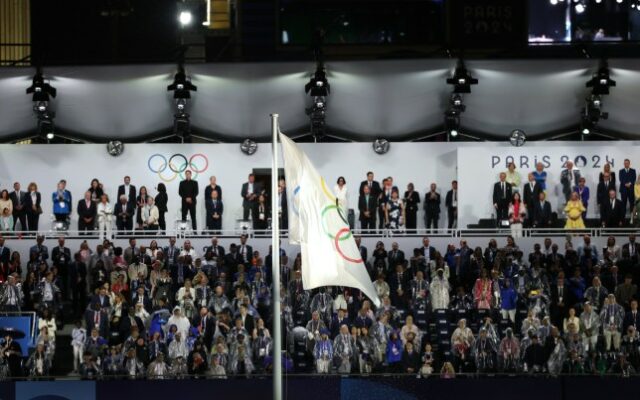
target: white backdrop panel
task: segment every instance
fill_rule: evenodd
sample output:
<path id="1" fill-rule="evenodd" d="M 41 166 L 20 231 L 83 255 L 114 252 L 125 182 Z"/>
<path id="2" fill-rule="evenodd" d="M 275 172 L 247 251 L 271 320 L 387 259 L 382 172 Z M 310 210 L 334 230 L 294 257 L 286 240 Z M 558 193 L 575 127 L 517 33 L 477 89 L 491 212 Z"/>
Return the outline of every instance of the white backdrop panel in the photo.
<path id="1" fill-rule="evenodd" d="M 547 175 L 547 197 L 554 211 L 562 212 L 564 204 L 560 176 L 567 160 L 572 160 L 586 180 L 586 184 L 590 190 L 590 197 L 587 217 L 591 218 L 599 216 L 596 200 L 598 177 L 605 163 L 609 162 L 618 177 L 618 170 L 622 168 L 624 158 L 630 158 L 633 167 L 637 168 L 640 163 L 640 142 L 539 142 L 537 143 L 528 143 L 523 147 L 514 147 L 507 144 L 479 144 L 472 146 L 466 146 L 458 148 L 458 177 L 460 185 L 459 227 L 478 222 L 478 218 L 489 218 L 494 212 L 492 201 L 493 184 L 498 180 L 499 173 L 507 170 L 507 164 L 512 161 L 515 163 L 523 184 L 527 181 L 527 174 L 535 170 L 535 164 L 539 161 L 544 164 Z"/>

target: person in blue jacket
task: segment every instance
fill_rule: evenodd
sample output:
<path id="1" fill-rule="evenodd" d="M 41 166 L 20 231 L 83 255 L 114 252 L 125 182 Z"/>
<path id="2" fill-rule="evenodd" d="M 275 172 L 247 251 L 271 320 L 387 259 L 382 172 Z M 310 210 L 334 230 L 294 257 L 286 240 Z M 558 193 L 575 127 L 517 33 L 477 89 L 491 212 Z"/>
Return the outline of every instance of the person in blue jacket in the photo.
<path id="1" fill-rule="evenodd" d="M 57 222 L 67 222 L 72 210 L 71 207 L 72 201 L 72 197 L 70 192 L 66 188 L 66 180 L 60 180 L 57 185 L 57 190 L 52 193 L 53 212 Z"/>
<path id="2" fill-rule="evenodd" d="M 517 300 L 518 296 L 515 290 L 512 285 L 511 279 L 506 278 L 501 288 L 501 306 L 500 304 L 502 317 L 504 320 L 509 319 L 511 323 L 515 323 L 515 319 L 517 304 Z"/>
<path id="3" fill-rule="evenodd" d="M 397 330 L 391 331 L 390 337 L 387 343 L 386 354 L 386 363 L 390 372 L 402 372 L 402 354 L 404 350 L 402 342 L 399 337 Z"/>

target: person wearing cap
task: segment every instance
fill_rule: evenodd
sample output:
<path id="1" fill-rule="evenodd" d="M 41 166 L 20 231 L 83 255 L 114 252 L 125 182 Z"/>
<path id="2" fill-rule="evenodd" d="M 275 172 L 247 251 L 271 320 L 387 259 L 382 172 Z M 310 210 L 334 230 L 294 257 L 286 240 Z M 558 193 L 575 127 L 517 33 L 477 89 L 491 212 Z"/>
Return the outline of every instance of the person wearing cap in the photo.
<path id="1" fill-rule="evenodd" d="M 585 351 L 590 352 L 596 350 L 600 325 L 600 320 L 589 302 L 585 302 L 583 311 L 580 317 L 580 332 L 582 332 Z"/>
<path id="2" fill-rule="evenodd" d="M 323 327 L 320 331 L 320 336 L 319 340 L 315 342 L 313 353 L 315 361 L 317 373 L 322 374 L 329 373 L 330 368 L 333 357 L 333 345 L 329 337 L 329 330 Z"/>
<path id="3" fill-rule="evenodd" d="M 600 318 L 605 344 L 605 349 L 607 352 L 611 350 L 612 344 L 615 351 L 619 351 L 620 349 L 621 334 L 624 320 L 624 311 L 623 307 L 616 303 L 616 299 L 614 294 L 609 294 L 600 313 Z"/>

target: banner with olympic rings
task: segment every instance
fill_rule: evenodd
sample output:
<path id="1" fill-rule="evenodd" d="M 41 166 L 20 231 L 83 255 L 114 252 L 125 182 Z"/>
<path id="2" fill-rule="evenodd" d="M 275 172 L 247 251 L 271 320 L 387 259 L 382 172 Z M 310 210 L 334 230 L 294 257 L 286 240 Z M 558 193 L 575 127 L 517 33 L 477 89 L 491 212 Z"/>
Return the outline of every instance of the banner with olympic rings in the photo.
<path id="1" fill-rule="evenodd" d="M 204 154 L 198 153 L 191 155 L 188 157 L 182 153 L 178 153 L 168 156 L 159 153 L 155 153 L 148 158 L 147 165 L 150 171 L 158 175 L 159 179 L 166 183 L 172 182 L 179 177 L 179 180 L 184 180 L 186 171 L 192 172 L 192 179 L 197 180 L 198 176 L 208 170 L 209 166 L 209 160 Z"/>

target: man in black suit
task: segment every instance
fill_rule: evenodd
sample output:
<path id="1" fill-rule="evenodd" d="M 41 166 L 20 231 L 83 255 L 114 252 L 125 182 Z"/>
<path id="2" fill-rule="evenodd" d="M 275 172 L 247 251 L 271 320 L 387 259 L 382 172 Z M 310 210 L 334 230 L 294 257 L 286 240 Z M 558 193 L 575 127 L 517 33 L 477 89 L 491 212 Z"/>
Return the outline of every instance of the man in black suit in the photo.
<path id="1" fill-rule="evenodd" d="M 397 242 L 392 242 L 392 249 L 388 253 L 388 264 L 390 268 L 395 268 L 396 265 L 400 264 L 404 265 L 406 260 L 405 259 L 405 255 L 403 251 L 399 250 L 399 246 Z"/>
<path id="2" fill-rule="evenodd" d="M 571 294 L 566 280 L 564 271 L 559 271 L 555 282 L 550 286 L 551 302 L 550 310 L 551 318 L 551 322 L 556 326 L 561 326 L 569 305 L 573 304 L 574 301 L 579 301 L 582 299 L 570 299 L 569 297 Z"/>
<path id="3" fill-rule="evenodd" d="M 100 304 L 94 301 L 85 311 L 85 326 L 89 332 L 94 329 L 94 328 L 98 330 L 100 336 L 104 337 L 108 337 L 109 325 L 109 317 L 107 311 L 103 310 Z"/>
<path id="4" fill-rule="evenodd" d="M 390 289 L 390 297 L 393 303 L 396 307 L 405 309 L 408 298 L 410 285 L 411 273 L 405 270 L 402 264 L 396 264 L 398 265 L 390 266 L 389 271 L 396 271 L 388 273 L 388 281 Z"/>
<path id="5" fill-rule="evenodd" d="M 169 246 L 165 247 L 163 252 L 168 267 L 170 268 L 177 263 L 178 258 L 181 250 L 176 246 L 176 237 L 170 237 L 169 242 Z"/>
<path id="6" fill-rule="evenodd" d="M 211 246 L 206 247 L 205 249 L 205 253 L 211 251 L 212 255 L 216 258 L 223 258 L 225 254 L 225 251 L 223 247 L 218 244 L 218 238 L 214 236 L 211 240 Z"/>
<path id="7" fill-rule="evenodd" d="M 26 231 L 28 230 L 26 222 L 26 198 L 27 192 L 21 191 L 19 182 L 14 182 L 14 191 L 11 192 L 9 196 L 12 202 L 13 210 L 13 229 L 15 232 L 17 222 L 20 221 L 21 231 Z"/>
<path id="8" fill-rule="evenodd" d="M 249 267 L 253 256 L 253 250 L 252 246 L 246 244 L 248 236 L 244 233 L 240 238 L 240 244 L 237 248 L 238 253 L 237 254 L 238 263 L 243 264 L 247 267 Z"/>
<path id="9" fill-rule="evenodd" d="M 374 173 L 370 171 L 367 174 L 367 179 L 361 182 L 359 190 L 359 194 L 361 197 L 364 193 L 364 187 L 369 187 L 369 194 L 375 198 L 383 191 L 378 181 L 374 181 Z"/>
<path id="10" fill-rule="evenodd" d="M 134 212 L 135 212 L 134 208 L 135 200 L 133 203 L 129 202 L 127 196 L 123 193 L 119 198 L 119 202 L 115 205 L 114 209 L 114 213 L 116 216 L 116 224 L 118 232 L 127 232 L 132 231 L 133 227 Z"/>
<path id="11" fill-rule="evenodd" d="M 193 174 L 188 169 L 185 173 L 185 180 L 181 181 L 179 185 L 179 195 L 182 199 L 181 212 L 181 220 L 186 221 L 187 211 L 191 218 L 192 226 L 193 230 L 197 232 L 196 209 L 197 197 L 199 193 L 198 182 L 191 179 Z"/>
<path id="12" fill-rule="evenodd" d="M 597 190 L 597 194 L 596 198 L 599 209 L 601 216 L 603 213 L 603 207 L 607 201 L 609 197 L 609 193 L 611 190 L 616 191 L 616 186 L 615 182 L 611 177 L 609 172 L 603 172 L 602 180 L 598 183 Z"/>
<path id="13" fill-rule="evenodd" d="M 527 213 L 529 220 L 528 222 L 530 226 L 534 226 L 534 214 L 535 204 L 539 199 L 539 195 L 542 190 L 540 184 L 536 182 L 534 174 L 529 172 L 528 177 L 528 182 L 524 185 L 522 193 L 522 200 L 525 205 L 527 209 Z"/>
<path id="14" fill-rule="evenodd" d="M 452 229 L 452 228 L 457 226 L 457 217 L 458 195 L 458 183 L 455 179 L 452 183 L 452 189 L 447 192 L 445 200 L 445 204 L 447 208 L 448 220 L 448 229 Z"/>
<path id="15" fill-rule="evenodd" d="M 97 208 L 96 203 L 91 200 L 91 192 L 87 191 L 84 196 L 84 199 L 80 200 L 77 205 L 78 215 L 78 231 L 83 232 L 89 230 L 93 230 L 95 226 L 95 219 L 97 212 Z"/>
<path id="16" fill-rule="evenodd" d="M 358 205 L 359 211 L 359 218 L 361 225 L 361 229 L 365 232 L 371 231 L 375 229 L 376 217 L 376 209 L 377 201 L 376 197 L 372 195 L 369 186 L 365 185 L 363 188 L 363 193 L 359 197 Z"/>
<path id="17" fill-rule="evenodd" d="M 638 311 L 638 300 L 632 300 L 630 304 L 630 310 L 626 314 L 623 321 L 623 332 L 626 331 L 629 326 L 635 326 L 636 330 L 640 329 L 640 311 Z"/>
<path id="18" fill-rule="evenodd" d="M 252 172 L 248 177 L 248 181 L 243 184 L 241 191 L 241 195 L 243 199 L 243 219 L 247 221 L 252 211 L 257 204 L 257 200 L 259 195 L 262 190 L 259 184 L 255 182 L 255 176 Z"/>
<path id="19" fill-rule="evenodd" d="M 206 227 L 208 230 L 219 231 L 222 229 L 222 217 L 224 209 L 223 202 L 219 199 L 217 191 L 213 190 L 209 193 L 211 197 L 205 200 L 206 216 Z"/>
<path id="20" fill-rule="evenodd" d="M 117 196 L 119 200 L 122 195 L 127 196 L 128 203 L 132 204 L 135 209 L 136 199 L 137 194 L 135 186 L 130 184 L 131 177 L 125 175 L 124 180 L 124 184 L 119 186 Z"/>
<path id="21" fill-rule="evenodd" d="M 631 261 L 633 264 L 637 264 L 639 259 L 638 257 L 638 253 L 640 250 L 640 245 L 636 241 L 636 234 L 630 234 L 628 240 L 629 241 L 622 246 L 622 259 Z"/>
<path id="22" fill-rule="evenodd" d="M 422 242 L 423 244 L 420 250 L 425 259 L 425 264 L 427 265 L 433 260 L 435 260 L 436 254 L 436 249 L 432 246 L 430 246 L 430 240 L 428 237 L 424 237 Z"/>
<path id="23" fill-rule="evenodd" d="M 152 302 L 150 296 L 146 292 L 144 284 L 137 287 L 136 292 L 132 298 L 132 307 L 139 303 L 143 305 L 143 307 L 147 312 L 152 313 Z"/>
<path id="24" fill-rule="evenodd" d="M 288 202 L 286 192 L 286 183 L 282 179 L 278 186 L 278 200 L 277 198 L 279 220 L 280 224 L 280 229 L 284 230 L 288 229 Z"/>
<path id="25" fill-rule="evenodd" d="M 246 305 L 243 303 L 239 305 L 239 313 L 240 313 L 239 317 L 242 321 L 243 326 L 251 336 L 255 327 L 255 322 L 253 317 L 248 313 L 248 309 Z"/>
<path id="26" fill-rule="evenodd" d="M 10 248 L 6 247 L 5 244 L 5 240 L 0 234 L 0 264 L 2 264 L 6 266 L 8 266 L 10 259 L 11 252 Z"/>
<path id="27" fill-rule="evenodd" d="M 361 236 L 355 236 L 355 241 L 361 255 L 362 260 L 366 265 L 368 258 L 368 251 L 367 247 L 363 246 L 361 243 Z"/>
<path id="28" fill-rule="evenodd" d="M 52 249 L 51 258 L 53 264 L 58 270 L 58 274 L 62 280 L 62 294 L 65 299 L 70 299 L 71 285 L 75 285 L 75 282 L 71 282 L 69 279 L 69 264 L 72 262 L 70 249 L 65 246 L 65 238 L 61 236 L 58 240 L 58 245 Z"/>
<path id="29" fill-rule="evenodd" d="M 202 306 L 198 316 L 194 318 L 193 326 L 197 327 L 199 334 L 199 336 L 203 337 L 206 348 L 211 348 L 216 327 L 215 322 L 215 318 L 210 314 L 208 309 L 206 306 Z"/>
<path id="30" fill-rule="evenodd" d="M 436 183 L 431 183 L 430 187 L 430 191 L 425 194 L 424 204 L 425 216 L 425 225 L 426 229 L 438 229 L 438 224 L 440 213 L 440 194 L 436 192 Z"/>
<path id="31" fill-rule="evenodd" d="M 499 181 L 494 184 L 493 193 L 493 206 L 496 211 L 496 219 L 499 227 L 501 221 L 508 219 L 508 215 L 509 203 L 512 198 L 512 188 L 510 183 L 506 182 L 506 173 L 502 172 L 499 177 Z"/>
<path id="32" fill-rule="evenodd" d="M 623 225 L 624 217 L 624 207 L 621 201 L 616 198 L 616 191 L 612 189 L 609 192 L 609 196 L 607 200 L 602 204 L 602 212 L 601 219 L 602 227 L 614 228 L 615 227 L 620 227 Z"/>
<path id="33" fill-rule="evenodd" d="M 552 220 L 552 214 L 550 202 L 546 201 L 546 197 L 545 193 L 541 191 L 538 195 L 538 199 L 533 205 L 533 216 L 532 220 L 533 224 L 533 227 L 539 228 L 550 227 Z"/>

